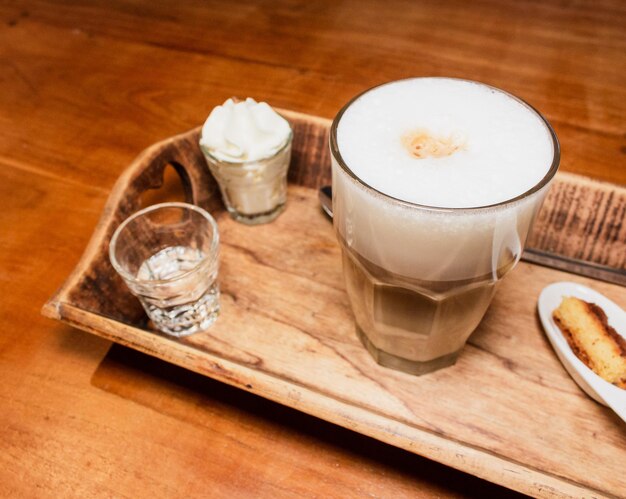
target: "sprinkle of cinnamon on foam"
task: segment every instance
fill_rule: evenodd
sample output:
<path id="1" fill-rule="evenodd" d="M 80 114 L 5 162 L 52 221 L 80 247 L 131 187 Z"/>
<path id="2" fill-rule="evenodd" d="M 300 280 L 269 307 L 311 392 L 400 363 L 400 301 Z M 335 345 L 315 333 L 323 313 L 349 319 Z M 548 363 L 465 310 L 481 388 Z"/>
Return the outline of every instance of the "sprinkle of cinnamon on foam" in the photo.
<path id="1" fill-rule="evenodd" d="M 444 137 L 435 135 L 424 129 L 416 129 L 404 134 L 401 139 L 403 145 L 409 154 L 416 159 L 433 158 L 439 158 L 449 156 L 465 147 L 465 143 L 457 137 L 451 136 Z"/>

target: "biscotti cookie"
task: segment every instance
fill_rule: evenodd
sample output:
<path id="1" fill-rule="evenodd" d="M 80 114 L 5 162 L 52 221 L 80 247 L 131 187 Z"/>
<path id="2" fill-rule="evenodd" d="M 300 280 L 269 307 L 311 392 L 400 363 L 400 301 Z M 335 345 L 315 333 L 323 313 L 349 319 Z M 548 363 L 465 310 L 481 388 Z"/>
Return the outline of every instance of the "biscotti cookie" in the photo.
<path id="1" fill-rule="evenodd" d="M 570 347 L 577 357 L 598 375 L 607 381 L 621 388 L 626 389 L 626 340 L 615 331 L 608 323 L 607 316 L 599 306 L 574 297 L 564 297 L 560 305 L 553 313 L 553 318 L 567 340 Z"/>

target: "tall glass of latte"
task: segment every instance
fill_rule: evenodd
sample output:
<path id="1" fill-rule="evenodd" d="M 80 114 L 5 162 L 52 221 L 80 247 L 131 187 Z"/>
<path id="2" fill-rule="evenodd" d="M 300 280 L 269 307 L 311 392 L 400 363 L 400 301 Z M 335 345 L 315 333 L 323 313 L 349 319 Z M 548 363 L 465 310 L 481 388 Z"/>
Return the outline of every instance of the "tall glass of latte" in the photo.
<path id="1" fill-rule="evenodd" d="M 503 91 L 477 82 L 447 78 L 417 78 L 388 83 L 367 91 L 351 100 L 339 113 L 332 124 L 330 142 L 332 160 L 334 224 L 341 248 L 347 292 L 356 320 L 357 334 L 379 364 L 420 375 L 453 364 L 464 344 L 484 316 L 500 280 L 517 264 L 530 228 L 558 168 L 560 155 L 558 141 L 549 123 L 527 103 Z"/>

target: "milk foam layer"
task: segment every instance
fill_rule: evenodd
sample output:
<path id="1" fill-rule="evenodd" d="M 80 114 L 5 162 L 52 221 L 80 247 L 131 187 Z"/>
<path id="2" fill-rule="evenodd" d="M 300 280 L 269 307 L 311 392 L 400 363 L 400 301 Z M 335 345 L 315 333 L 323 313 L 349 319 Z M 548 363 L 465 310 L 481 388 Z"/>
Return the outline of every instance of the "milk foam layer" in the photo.
<path id="1" fill-rule="evenodd" d="M 504 266 L 508 268 L 520 258 L 525 240 L 555 172 L 550 168 L 553 158 L 553 147 L 547 126 L 534 113 L 512 98 L 491 88 L 467 81 L 428 78 L 400 81 L 374 89 L 351 103 L 340 118 L 335 139 L 342 156 L 331 146 L 334 224 L 341 240 L 364 259 L 394 274 L 424 281 L 454 281 L 489 275 L 496 282 Z M 414 159 L 402 145 L 402 136 L 407 131 L 426 127 L 437 137 L 452 137 L 454 143 L 464 145 L 450 155 L 437 158 Z M 491 206 L 500 201 L 515 198 L 542 181 L 549 168 L 550 177 L 541 188 L 514 201 Z M 340 163 L 340 158 L 367 184 L 394 197 L 383 196 L 355 178 Z M 450 207 L 484 206 L 471 209 L 438 210 L 422 205 Z M 502 157 L 498 163 L 493 152 L 498 150 Z M 493 132 L 497 140 L 489 139 L 487 131 Z M 408 204 L 393 198 L 404 199 L 419 204 Z M 425 100 L 417 90 L 429 96 Z M 492 164 L 484 158 L 495 159 Z"/>
<path id="2" fill-rule="evenodd" d="M 266 102 L 257 103 L 253 98 L 248 98 L 244 101 L 236 102 L 232 99 L 225 101 L 223 105 L 214 108 L 203 126 L 200 141 L 200 145 L 218 159 L 231 162 L 245 162 L 254 161 L 272 156 L 286 144 L 291 132 L 288 122 L 274 111 Z"/>
<path id="3" fill-rule="evenodd" d="M 503 92 L 469 81 L 442 78 L 416 78 L 380 86 L 362 95 L 351 104 L 340 119 L 337 131 L 338 148 L 345 163 L 363 182 L 392 197 L 427 206 L 457 208 L 487 206 L 512 199 L 526 192 L 541 181 L 550 168 L 554 154 L 552 137 L 544 121 L 531 109 Z M 417 158 L 408 153 L 402 139 L 415 130 L 432 134 L 437 140 L 458 145 L 451 154 L 438 157 Z"/>

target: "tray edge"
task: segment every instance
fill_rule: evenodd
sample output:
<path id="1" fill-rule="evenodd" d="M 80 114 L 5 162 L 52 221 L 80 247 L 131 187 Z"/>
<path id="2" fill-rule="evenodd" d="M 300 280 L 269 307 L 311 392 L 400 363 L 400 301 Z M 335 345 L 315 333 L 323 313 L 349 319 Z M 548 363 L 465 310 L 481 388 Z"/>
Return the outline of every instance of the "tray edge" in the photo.
<path id="1" fill-rule="evenodd" d="M 89 333 L 144 353 L 291 408 L 448 466 L 461 471 L 526 494 L 547 498 L 569 496 L 597 495 L 606 496 L 607 492 L 591 488 L 562 477 L 530 467 L 497 455 L 487 450 L 472 446 L 369 411 L 364 408 L 327 396 L 310 388 L 292 384 L 278 376 L 266 373 L 208 352 L 200 351 L 179 341 L 115 321 L 109 321 L 114 332 L 104 331 L 97 324 L 107 319 L 97 314 L 85 311 L 67 303 L 57 302 L 55 309 L 61 322 Z M 166 355 L 157 345 L 162 342 L 167 342 L 169 352 L 178 355 Z M 358 421 L 349 416 L 359 413 Z M 393 430 L 385 429 L 392 422 Z M 345 410 L 336 411 L 337 404 Z M 335 407 L 331 410 L 329 402 Z"/>

